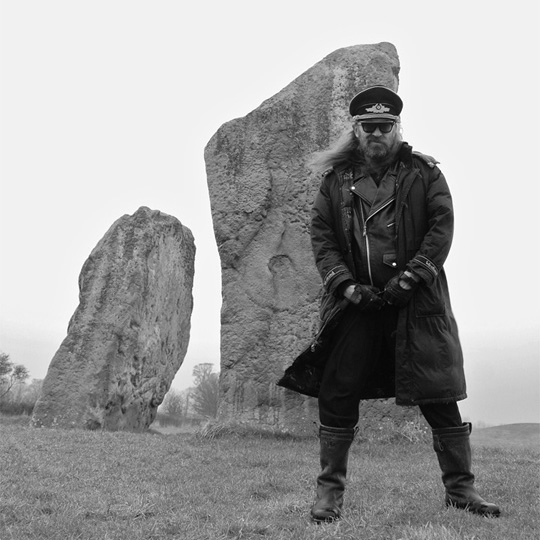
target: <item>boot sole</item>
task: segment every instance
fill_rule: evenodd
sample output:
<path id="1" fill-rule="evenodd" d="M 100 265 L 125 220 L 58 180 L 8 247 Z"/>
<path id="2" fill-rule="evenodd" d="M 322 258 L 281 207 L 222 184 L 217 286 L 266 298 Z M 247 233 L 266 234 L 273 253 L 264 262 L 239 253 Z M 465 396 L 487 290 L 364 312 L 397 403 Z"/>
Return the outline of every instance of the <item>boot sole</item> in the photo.
<path id="1" fill-rule="evenodd" d="M 332 517 L 322 518 L 311 516 L 311 521 L 312 521 L 317 524 L 321 524 L 325 523 L 329 524 L 338 521 L 340 518 L 340 516 L 336 517 Z"/>
<path id="2" fill-rule="evenodd" d="M 449 507 L 468 511 L 477 515 L 485 517 L 499 517 L 501 513 L 500 509 L 492 510 L 487 509 L 477 508 L 469 504 L 458 503 L 451 501 L 447 501 L 445 506 Z"/>

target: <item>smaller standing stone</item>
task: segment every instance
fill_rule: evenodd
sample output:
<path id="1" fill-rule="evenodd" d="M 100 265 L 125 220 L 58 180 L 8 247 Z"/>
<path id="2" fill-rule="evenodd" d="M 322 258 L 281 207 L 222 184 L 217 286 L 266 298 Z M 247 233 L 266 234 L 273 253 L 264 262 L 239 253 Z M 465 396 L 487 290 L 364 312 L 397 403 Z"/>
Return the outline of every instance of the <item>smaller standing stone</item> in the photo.
<path id="1" fill-rule="evenodd" d="M 67 336 L 52 360 L 43 385 L 42 393 L 35 407 L 32 422 L 34 426 L 115 430 L 141 430 L 149 426 L 186 354 L 189 339 L 191 314 L 193 305 L 192 290 L 194 271 L 195 246 L 192 233 L 175 218 L 142 206 L 133 216 L 125 215 L 115 222 L 90 255 L 83 267 L 79 278 L 80 302 L 69 324 Z"/>

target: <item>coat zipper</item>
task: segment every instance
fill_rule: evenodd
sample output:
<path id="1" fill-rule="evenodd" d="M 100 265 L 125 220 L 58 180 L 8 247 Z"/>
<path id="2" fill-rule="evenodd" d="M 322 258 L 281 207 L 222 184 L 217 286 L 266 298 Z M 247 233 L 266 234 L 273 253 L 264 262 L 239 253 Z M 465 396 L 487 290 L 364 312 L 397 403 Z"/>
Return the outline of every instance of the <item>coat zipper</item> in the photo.
<path id="1" fill-rule="evenodd" d="M 364 216 L 364 212 L 362 202 L 360 199 L 359 203 L 363 226 L 363 236 L 365 240 L 367 257 L 368 271 L 371 286 L 374 286 L 372 274 L 369 237 L 367 233 L 367 225 L 370 218 L 374 216 L 393 202 L 397 197 L 393 196 L 375 212 L 369 216 L 365 220 Z"/>

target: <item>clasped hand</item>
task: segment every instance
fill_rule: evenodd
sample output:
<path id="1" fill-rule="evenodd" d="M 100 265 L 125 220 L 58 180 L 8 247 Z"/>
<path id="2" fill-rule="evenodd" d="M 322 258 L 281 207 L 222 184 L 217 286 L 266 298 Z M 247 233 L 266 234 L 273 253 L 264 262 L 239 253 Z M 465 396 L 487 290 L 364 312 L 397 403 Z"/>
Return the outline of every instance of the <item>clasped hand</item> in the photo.
<path id="1" fill-rule="evenodd" d="M 375 287 L 359 284 L 352 285 L 349 285 L 344 292 L 344 296 L 352 303 L 358 306 L 362 310 L 368 310 L 373 311 L 381 309 L 385 305 L 385 301 L 381 298 L 379 290 Z"/>
<path id="2" fill-rule="evenodd" d="M 403 272 L 389 280 L 382 292 L 375 287 L 359 284 L 349 285 L 344 292 L 344 296 L 352 303 L 356 305 L 362 310 L 370 310 L 372 311 L 381 309 L 386 303 L 399 308 L 404 307 L 411 299 L 419 283 L 408 273 Z"/>
<path id="3" fill-rule="evenodd" d="M 403 271 L 402 273 L 389 280 L 384 289 L 382 297 L 385 302 L 395 307 L 401 308 L 407 305 L 414 293 L 418 285 L 418 281 L 412 277 L 412 274 Z"/>

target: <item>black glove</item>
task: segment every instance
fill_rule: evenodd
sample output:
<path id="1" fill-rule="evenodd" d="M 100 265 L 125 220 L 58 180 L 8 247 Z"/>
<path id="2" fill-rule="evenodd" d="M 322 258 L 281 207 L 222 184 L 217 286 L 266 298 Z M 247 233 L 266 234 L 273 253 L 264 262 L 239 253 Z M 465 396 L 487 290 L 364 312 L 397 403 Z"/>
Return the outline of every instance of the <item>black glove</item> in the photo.
<path id="1" fill-rule="evenodd" d="M 356 304 L 359 309 L 363 311 L 376 311 L 382 308 L 385 304 L 384 300 L 377 293 L 379 292 L 377 288 L 370 286 L 359 284 L 355 284 L 354 292 L 352 296 L 349 300 L 354 304 Z"/>
<path id="2" fill-rule="evenodd" d="M 382 297 L 384 301 L 393 306 L 399 308 L 406 306 L 412 297 L 418 286 L 418 282 L 406 274 L 402 273 L 389 280 L 385 286 L 385 288 Z M 400 280 L 406 282 L 410 287 L 408 290 L 399 285 Z"/>

